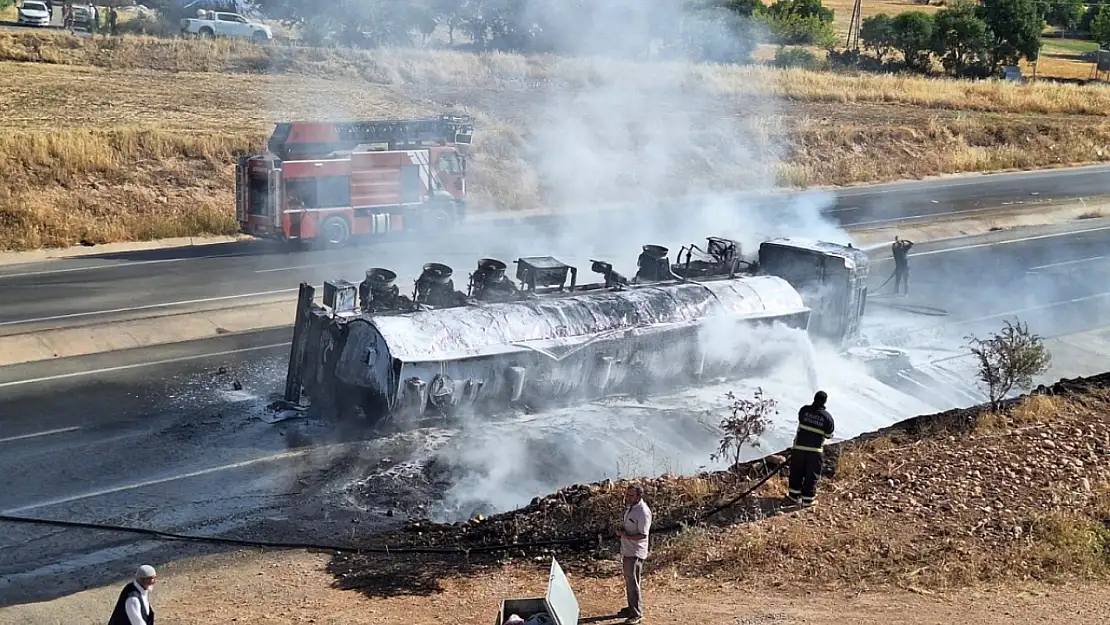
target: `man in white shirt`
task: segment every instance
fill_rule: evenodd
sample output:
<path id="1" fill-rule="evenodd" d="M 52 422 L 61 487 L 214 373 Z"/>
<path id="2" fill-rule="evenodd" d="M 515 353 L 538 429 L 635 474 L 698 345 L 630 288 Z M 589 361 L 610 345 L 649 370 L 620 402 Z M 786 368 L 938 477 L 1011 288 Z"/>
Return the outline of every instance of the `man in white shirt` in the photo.
<path id="1" fill-rule="evenodd" d="M 626 584 L 627 607 L 620 614 L 627 617 L 626 625 L 638 625 L 642 622 L 643 608 L 641 591 L 643 562 L 648 556 L 649 535 L 652 517 L 650 509 L 643 500 L 643 490 L 641 486 L 634 484 L 628 487 L 624 500 L 628 506 L 622 522 L 622 528 L 616 533 L 620 537 L 624 579 Z"/>
<path id="2" fill-rule="evenodd" d="M 156 581 L 156 571 L 151 565 L 141 565 L 136 572 L 134 581 L 126 585 L 121 591 L 108 625 L 154 625 L 154 611 L 149 601 L 149 592 Z"/>

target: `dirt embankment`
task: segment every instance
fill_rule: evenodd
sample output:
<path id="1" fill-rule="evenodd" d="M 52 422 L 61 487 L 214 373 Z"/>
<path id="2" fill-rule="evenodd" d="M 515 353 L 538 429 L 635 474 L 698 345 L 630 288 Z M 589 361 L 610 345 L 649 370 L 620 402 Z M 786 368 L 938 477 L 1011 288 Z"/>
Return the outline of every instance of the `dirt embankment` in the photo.
<path id="1" fill-rule="evenodd" d="M 19 249 L 233 232 L 234 157 L 258 150 L 275 120 L 337 118 L 395 118 L 437 113 L 453 105 L 475 115 L 479 125 L 468 187 L 476 210 L 522 210 L 583 197 L 612 200 L 634 188 L 615 180 L 638 181 L 651 196 L 747 186 L 771 179 L 785 185 L 850 184 L 969 171 L 1055 166 L 1108 159 L 1110 92 L 1097 86 L 972 83 L 886 76 L 853 76 L 751 67 L 711 67 L 418 50 L 347 51 L 252 45 L 234 41 L 162 40 L 142 37 L 96 38 L 20 32 L 0 34 L 0 104 L 8 132 L 0 143 L 0 249 Z M 610 174 L 604 180 L 559 182 L 568 172 L 554 155 L 566 153 L 569 146 L 605 153 Z M 665 154 L 666 166 L 639 157 L 645 152 Z M 586 120 L 581 127 L 565 123 L 570 109 Z M 653 139 L 652 132 L 670 128 L 682 131 Z M 614 135 L 613 116 L 626 128 Z M 636 148 L 625 140 L 649 141 Z"/>
<path id="2" fill-rule="evenodd" d="M 1093 378 L 1062 382 L 1013 402 L 997 412 L 976 408 L 920 417 L 855 441 L 831 447 L 818 508 L 800 511 L 783 506 L 784 478 L 777 474 L 752 497 L 703 523 L 684 525 L 744 491 L 778 462 L 747 464 L 735 473 L 717 473 L 685 478 L 662 477 L 643 482 L 655 513 L 656 535 L 651 565 L 654 574 L 760 585 L 772 579 L 774 587 L 803 587 L 814 584 L 857 589 L 894 584 L 930 590 L 959 588 L 986 583 L 1025 581 L 1105 580 L 1110 574 L 1110 374 Z M 608 482 L 566 488 L 519 511 L 452 525 L 415 523 L 388 541 L 395 546 L 471 548 L 470 566 L 491 566 L 553 554 L 588 573 L 610 557 L 612 521 L 619 517 L 624 483 Z M 337 556 L 331 566 L 344 585 L 368 588 L 391 579 L 404 580 L 411 565 L 426 573 L 441 567 L 456 571 L 459 563 L 435 565 L 433 556 L 416 564 L 394 558 Z M 518 548 L 483 554 L 490 545 L 519 544 Z M 607 538 L 600 549 L 598 535 Z"/>

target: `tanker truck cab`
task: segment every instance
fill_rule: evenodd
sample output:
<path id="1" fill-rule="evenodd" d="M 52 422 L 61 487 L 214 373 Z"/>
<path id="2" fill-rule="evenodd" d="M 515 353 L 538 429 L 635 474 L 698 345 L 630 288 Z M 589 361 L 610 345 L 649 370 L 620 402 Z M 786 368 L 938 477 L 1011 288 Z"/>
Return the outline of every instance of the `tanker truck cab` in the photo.
<path id="1" fill-rule="evenodd" d="M 777 276 L 789 282 L 801 295 L 807 307 L 811 309 L 809 332 L 812 337 L 840 345 L 857 340 L 860 335 L 861 320 L 865 310 L 869 269 L 869 259 L 865 253 L 857 248 L 821 241 L 796 238 L 780 238 L 763 242 L 759 248 L 759 273 Z"/>

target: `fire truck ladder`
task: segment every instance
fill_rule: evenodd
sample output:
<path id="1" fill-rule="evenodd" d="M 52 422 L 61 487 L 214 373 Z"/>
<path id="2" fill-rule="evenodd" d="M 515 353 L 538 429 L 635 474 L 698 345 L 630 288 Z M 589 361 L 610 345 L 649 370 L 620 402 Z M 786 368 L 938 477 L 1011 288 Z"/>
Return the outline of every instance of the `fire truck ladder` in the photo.
<path id="1" fill-rule="evenodd" d="M 471 143 L 473 132 L 473 120 L 468 116 L 446 114 L 441 116 L 408 120 L 334 122 L 330 123 L 335 132 L 335 141 L 325 144 L 329 150 L 348 150 L 364 144 L 388 144 L 390 149 L 400 149 L 436 145 L 455 144 L 462 155 L 466 153 Z M 269 151 L 281 155 L 289 147 L 286 143 L 292 130 L 296 123 L 278 123 L 268 143 Z M 315 144 L 315 151 L 320 151 L 325 145 Z"/>
<path id="2" fill-rule="evenodd" d="M 345 142 L 364 143 L 419 144 L 427 142 L 450 143 L 469 145 L 473 131 L 473 124 L 470 117 L 443 115 L 438 117 L 409 120 L 343 122 L 334 124 L 340 141 Z"/>

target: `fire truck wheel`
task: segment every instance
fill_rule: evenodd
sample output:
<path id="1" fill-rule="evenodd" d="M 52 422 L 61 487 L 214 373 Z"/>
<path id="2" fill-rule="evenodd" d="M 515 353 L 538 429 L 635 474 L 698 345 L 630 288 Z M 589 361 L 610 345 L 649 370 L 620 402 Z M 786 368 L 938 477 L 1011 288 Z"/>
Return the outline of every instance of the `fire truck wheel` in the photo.
<path id="1" fill-rule="evenodd" d="M 322 224 L 320 228 L 320 242 L 329 247 L 340 247 L 346 244 L 350 238 L 351 230 L 350 225 L 345 218 L 338 216 L 333 216 L 326 219 Z"/>
<path id="2" fill-rule="evenodd" d="M 451 229 L 454 224 L 454 220 L 452 216 L 446 209 L 437 208 L 429 211 L 425 216 L 423 225 L 425 230 L 435 232 L 445 232 Z"/>

